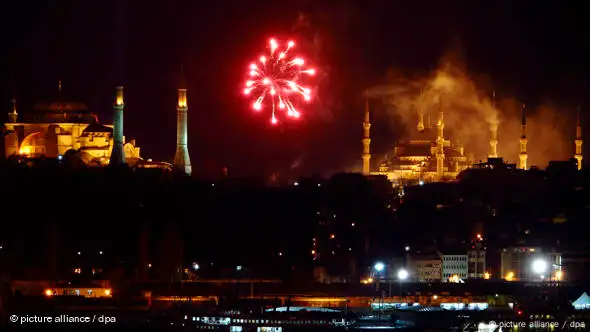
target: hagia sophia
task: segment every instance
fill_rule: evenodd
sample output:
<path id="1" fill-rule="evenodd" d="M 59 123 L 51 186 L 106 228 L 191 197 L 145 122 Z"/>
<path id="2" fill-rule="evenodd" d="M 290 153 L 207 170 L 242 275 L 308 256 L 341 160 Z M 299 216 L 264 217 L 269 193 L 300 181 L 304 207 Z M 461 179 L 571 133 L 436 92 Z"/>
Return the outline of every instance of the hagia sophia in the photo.
<path id="1" fill-rule="evenodd" d="M 462 171 L 474 166 L 474 162 L 468 155 L 462 145 L 453 142 L 445 137 L 444 106 L 442 101 L 438 101 L 438 116 L 437 121 L 434 125 L 429 114 L 425 120 L 423 114 L 418 114 L 418 122 L 416 128 L 407 140 L 399 141 L 393 148 L 390 154 L 386 155 L 377 167 L 371 167 L 371 153 L 370 146 L 371 142 L 370 131 L 371 126 L 369 100 L 365 102 L 364 120 L 362 124 L 363 133 L 362 144 L 363 148 L 361 157 L 362 161 L 362 173 L 367 176 L 374 175 L 386 176 L 393 184 L 414 184 L 428 182 L 443 182 L 455 180 Z M 523 170 L 529 170 L 527 149 L 526 116 L 526 107 L 522 104 L 521 135 L 518 141 L 519 147 L 518 163 L 517 168 Z M 582 169 L 582 146 L 583 142 L 579 111 L 576 126 L 575 153 L 573 157 L 576 161 L 578 170 Z M 491 132 L 489 144 L 490 148 L 488 156 L 490 160 L 495 159 L 500 160 L 497 148 L 498 143 L 497 132 Z"/>
<path id="2" fill-rule="evenodd" d="M 142 159 L 136 140 L 132 138 L 126 139 L 123 125 L 124 103 L 123 86 L 116 87 L 113 109 L 114 121 L 113 125 L 101 123 L 96 115 L 83 103 L 64 100 L 62 92 L 62 82 L 58 81 L 58 95 L 56 100 L 36 103 L 31 111 L 20 115 L 17 105 L 16 99 L 12 98 L 12 106 L 3 129 L 6 157 L 19 156 L 30 158 L 42 157 L 59 159 L 71 152 L 77 154 L 86 165 L 91 166 L 121 165 L 126 164 L 132 167 L 149 168 L 159 168 L 169 170 L 176 168 L 190 175 L 192 170 L 187 147 L 187 91 L 182 80 L 178 90 L 177 117 L 177 145 L 173 164 Z"/>

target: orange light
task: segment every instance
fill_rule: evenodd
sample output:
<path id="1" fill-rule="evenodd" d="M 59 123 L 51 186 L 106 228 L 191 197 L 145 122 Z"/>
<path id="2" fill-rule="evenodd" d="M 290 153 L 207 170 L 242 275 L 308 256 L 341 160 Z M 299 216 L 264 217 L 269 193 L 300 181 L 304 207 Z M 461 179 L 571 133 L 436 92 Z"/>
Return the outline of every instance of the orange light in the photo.
<path id="1" fill-rule="evenodd" d="M 347 298 L 331 297 L 296 297 L 292 300 L 297 301 L 317 302 L 348 302 Z"/>
<path id="2" fill-rule="evenodd" d="M 485 272 L 484 274 L 484 278 L 485 280 L 489 280 L 491 278 L 491 274 L 489 272 Z"/>
<path id="3" fill-rule="evenodd" d="M 557 281 L 561 281 L 563 277 L 563 273 L 560 269 L 560 271 L 556 271 L 556 277 Z"/>
<path id="4" fill-rule="evenodd" d="M 508 272 L 505 278 L 506 281 L 513 281 L 514 279 L 514 272 Z"/>
<path id="5" fill-rule="evenodd" d="M 30 146 L 24 146 L 19 150 L 19 154 L 24 155 L 29 155 L 31 153 L 32 149 L 32 147 Z"/>
<path id="6" fill-rule="evenodd" d="M 178 107 L 182 108 L 186 108 L 187 106 L 187 98 L 186 89 L 179 89 L 178 94 Z"/>
<path id="7" fill-rule="evenodd" d="M 47 289 L 46 291 L 45 289 L 45 295 L 49 297 L 53 295 L 53 291 L 51 289 Z"/>
<path id="8" fill-rule="evenodd" d="M 374 279 L 373 281 L 373 278 L 369 278 L 371 277 L 365 279 L 361 279 L 361 283 L 364 284 L 369 284 L 373 283 Z"/>
<path id="9" fill-rule="evenodd" d="M 115 98 L 115 102 L 117 106 L 122 106 L 124 105 L 123 92 L 123 88 L 122 86 L 118 86 L 117 88 L 116 86 Z"/>
<path id="10" fill-rule="evenodd" d="M 111 294 L 111 290 L 110 289 L 106 289 L 105 292 L 104 292 L 106 296 L 110 296 Z"/>

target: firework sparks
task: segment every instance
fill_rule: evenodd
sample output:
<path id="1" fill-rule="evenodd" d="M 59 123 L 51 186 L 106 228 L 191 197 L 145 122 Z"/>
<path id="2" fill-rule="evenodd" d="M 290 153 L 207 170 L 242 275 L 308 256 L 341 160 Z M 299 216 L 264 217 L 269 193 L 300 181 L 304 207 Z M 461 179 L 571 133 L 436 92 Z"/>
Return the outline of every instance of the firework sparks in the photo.
<path id="1" fill-rule="evenodd" d="M 293 55 L 293 50 L 296 44 L 292 41 L 288 41 L 286 44 L 282 45 L 275 39 L 270 39 L 268 46 L 269 54 L 260 56 L 257 62 L 250 64 L 248 70 L 249 78 L 245 83 L 244 94 L 247 96 L 255 96 L 252 106 L 254 111 L 259 112 L 267 105 L 271 107 L 272 112 L 271 119 L 271 124 L 278 124 L 277 116 L 279 111 L 286 112 L 287 117 L 294 118 L 299 118 L 301 114 L 294 106 L 295 98 L 301 98 L 307 102 L 311 101 L 311 88 L 300 85 L 302 81 L 315 75 L 316 71 L 312 68 L 306 68 L 304 59 Z"/>

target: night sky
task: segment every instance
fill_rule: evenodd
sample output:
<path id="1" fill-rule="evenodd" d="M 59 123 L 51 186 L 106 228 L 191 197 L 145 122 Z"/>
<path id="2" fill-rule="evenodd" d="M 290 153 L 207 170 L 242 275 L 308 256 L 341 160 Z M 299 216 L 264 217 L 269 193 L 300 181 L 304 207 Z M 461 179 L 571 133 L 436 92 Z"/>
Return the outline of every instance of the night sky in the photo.
<path id="1" fill-rule="evenodd" d="M 468 70 L 478 76 L 485 76 L 488 83 L 501 93 L 534 105 L 549 100 L 566 105 L 582 105 L 587 118 L 590 66 L 588 6 L 582 1 L 555 2 L 545 1 L 464 1 L 434 2 L 410 1 L 224 1 L 160 0 L 156 1 L 122 0 L 116 1 L 4 0 L 0 15 L 3 47 L 0 52 L 0 97 L 2 108 L 8 111 L 10 98 L 16 94 L 21 115 L 36 102 L 57 97 L 57 80 L 63 80 L 64 94 L 70 99 L 84 102 L 106 123 L 112 123 L 112 96 L 115 85 L 124 84 L 126 93 L 125 134 L 137 138 L 143 157 L 171 161 L 175 150 L 175 100 L 180 68 L 183 63 L 189 92 L 189 151 L 196 174 L 213 175 L 226 166 L 231 175 L 261 175 L 278 170 L 307 174 L 341 171 L 353 165 L 361 152 L 362 91 L 382 81 L 388 68 L 400 68 L 409 72 L 427 72 L 435 69 L 440 59 L 449 49 L 459 50 Z M 319 97 L 301 121 L 276 127 L 269 124 L 267 115 L 254 115 L 241 94 L 243 79 L 248 63 L 263 52 L 266 41 L 273 36 L 294 38 L 308 58 L 320 68 Z"/>

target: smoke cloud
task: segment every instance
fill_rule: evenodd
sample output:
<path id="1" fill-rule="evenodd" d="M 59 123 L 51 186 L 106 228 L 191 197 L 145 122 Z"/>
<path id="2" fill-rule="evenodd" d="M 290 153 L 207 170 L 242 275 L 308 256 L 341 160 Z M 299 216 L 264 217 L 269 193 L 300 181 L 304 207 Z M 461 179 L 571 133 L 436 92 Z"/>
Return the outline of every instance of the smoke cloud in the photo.
<path id="1" fill-rule="evenodd" d="M 408 77 L 397 71 L 392 71 L 388 74 L 387 84 L 369 88 L 365 92 L 365 96 L 385 110 L 387 118 L 395 132 L 401 134 L 387 142 L 391 148 L 397 140 L 407 138 L 412 131 L 417 131 L 419 115 L 423 115 L 425 126 L 428 127 L 429 118 L 434 128 L 438 119 L 439 107 L 444 111 L 445 135 L 455 145 L 462 144 L 465 148 L 465 153 L 473 156 L 473 161 L 486 160 L 490 152 L 490 138 L 496 133 L 498 141 L 497 149 L 498 155 L 508 162 L 516 162 L 518 159 L 522 104 L 512 97 L 493 98 L 491 89 L 480 89 L 460 65 L 454 64 L 448 57 L 434 73 L 415 78 Z M 528 141 L 527 151 L 529 156 L 529 165 L 545 168 L 550 160 L 566 160 L 572 157 L 573 145 L 572 137 L 575 132 L 575 122 L 567 116 L 557 116 L 557 108 L 550 105 L 544 105 L 535 109 L 527 106 L 527 123 L 526 130 Z M 374 154 L 377 158 L 373 159 L 375 164 L 379 158 Z M 380 138 L 374 137 L 373 142 Z"/>

